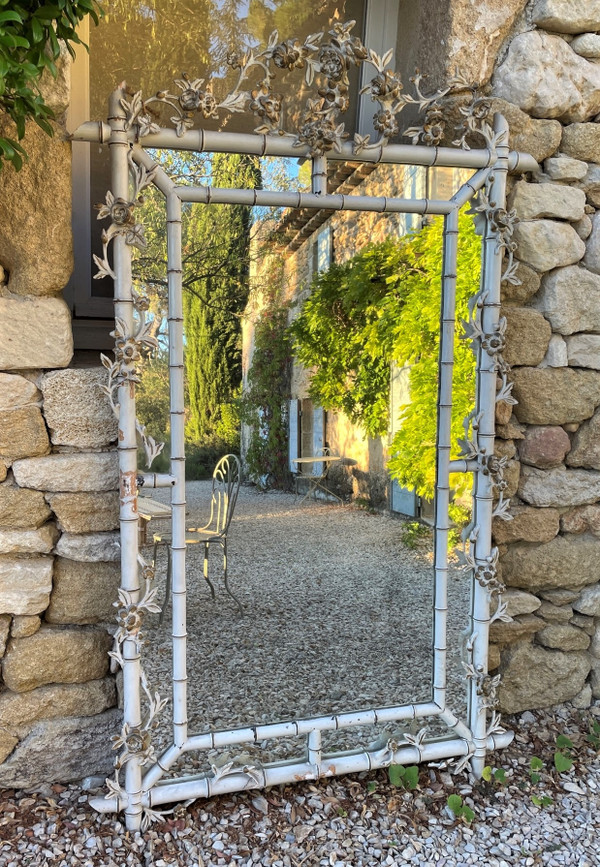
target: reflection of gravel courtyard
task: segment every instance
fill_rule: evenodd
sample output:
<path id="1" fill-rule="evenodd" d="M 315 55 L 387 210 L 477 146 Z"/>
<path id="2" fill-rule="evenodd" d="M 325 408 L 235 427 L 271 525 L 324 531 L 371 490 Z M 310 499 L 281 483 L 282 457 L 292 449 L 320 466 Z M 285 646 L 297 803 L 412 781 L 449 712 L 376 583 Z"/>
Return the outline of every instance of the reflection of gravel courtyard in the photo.
<path id="1" fill-rule="evenodd" d="M 223 588 L 220 572 L 221 559 L 216 549 L 211 551 L 211 571 L 218 593 L 214 602 L 202 577 L 202 548 L 196 545 L 188 547 L 188 692 L 190 733 L 396 704 L 430 700 L 432 571 L 429 550 L 408 550 L 400 541 L 401 521 L 327 503 L 295 500 L 294 495 L 277 492 L 259 493 L 253 488 L 242 486 L 229 537 L 229 585 L 245 608 L 241 617 Z M 151 683 L 164 696 L 169 695 L 171 674 L 169 610 L 162 629 L 154 618 L 146 631 L 149 643 L 145 666 Z M 449 646 L 458 648 L 458 631 L 467 621 L 467 580 L 459 573 L 451 575 L 449 605 L 459 616 L 450 617 Z M 208 512 L 210 482 L 188 483 L 188 526 L 195 526 Z M 450 680 L 459 684 L 462 674 L 457 652 L 450 654 Z M 157 746 L 164 746 L 171 738 L 167 719 L 156 734 Z M 161 551 L 157 572 L 160 593 L 164 588 L 165 554 Z M 462 702 L 462 687 L 450 690 L 456 710 Z M 356 739 L 358 732 L 346 731 L 344 739 Z M 363 732 L 367 742 L 374 737 L 373 729 Z"/>

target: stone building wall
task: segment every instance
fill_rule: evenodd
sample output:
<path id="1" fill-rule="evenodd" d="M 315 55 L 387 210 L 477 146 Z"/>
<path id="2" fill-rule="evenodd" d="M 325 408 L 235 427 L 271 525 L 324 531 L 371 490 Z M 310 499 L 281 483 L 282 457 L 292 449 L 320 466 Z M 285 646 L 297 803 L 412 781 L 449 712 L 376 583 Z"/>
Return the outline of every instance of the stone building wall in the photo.
<path id="1" fill-rule="evenodd" d="M 497 622 L 491 627 L 492 662 L 504 674 L 500 694 L 502 708 L 513 711 L 571 700 L 583 708 L 600 697 L 600 195 L 600 29 L 600 4 L 584 0 L 538 0 L 527 5 L 525 21 L 504 49 L 490 85 L 498 109 L 506 115 L 512 129 L 513 146 L 532 152 L 542 164 L 537 178 L 513 180 L 509 203 L 521 220 L 515 232 L 522 285 L 504 285 L 504 314 L 508 321 L 506 357 L 512 368 L 516 406 L 498 404 L 497 454 L 509 457 L 513 521 L 495 523 L 494 530 L 512 623 Z"/>
<path id="2" fill-rule="evenodd" d="M 0 786 L 26 787 L 110 771 L 112 764 L 110 737 L 119 728 L 115 682 L 108 669 L 111 638 L 104 624 L 112 622 L 119 580 L 118 505 L 118 466 L 115 448 L 116 423 L 102 388 L 107 376 L 103 368 L 71 369 L 73 346 L 70 311 L 61 296 L 72 270 L 70 152 L 62 122 L 58 122 L 52 140 L 34 125 L 29 126 L 24 143 L 30 158 L 20 173 L 5 165 L 0 190 L 0 651 L 2 682 L 0 688 Z M 46 96 L 59 117 L 66 109 L 69 96 L 69 66 L 64 61 L 58 81 L 46 87 Z"/>

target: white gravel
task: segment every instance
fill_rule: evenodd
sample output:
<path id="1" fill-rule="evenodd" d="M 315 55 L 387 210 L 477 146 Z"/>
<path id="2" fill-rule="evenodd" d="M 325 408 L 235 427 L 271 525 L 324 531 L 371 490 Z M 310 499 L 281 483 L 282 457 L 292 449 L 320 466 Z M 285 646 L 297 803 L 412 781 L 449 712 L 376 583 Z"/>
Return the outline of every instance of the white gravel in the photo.
<path id="1" fill-rule="evenodd" d="M 42 792 L 0 791 L 0 866 L 160 867 L 164 865 L 298 867 L 420 864 L 447 867 L 460 864 L 595 867 L 600 864 L 600 763 L 595 746 L 586 739 L 600 706 L 582 712 L 567 706 L 506 720 L 518 733 L 512 745 L 490 758 L 490 765 L 504 768 L 507 782 L 476 783 L 464 772 L 452 777 L 444 767 L 422 767 L 417 790 L 408 792 L 390 785 L 385 771 L 225 796 L 175 808 L 144 834 L 130 835 L 114 816 L 97 816 L 86 803 L 89 793 L 76 786 L 47 786 Z M 196 731 L 248 721 L 248 713 L 261 720 L 367 704 L 420 698 L 428 682 L 431 574 L 428 549 L 409 551 L 399 542 L 400 521 L 326 504 L 296 504 L 290 495 L 242 490 L 229 548 L 231 584 L 246 609 L 241 618 L 221 588 L 213 604 L 200 576 L 190 593 L 191 715 Z M 166 695 L 169 666 L 168 628 L 149 628 L 149 675 Z M 571 737 L 573 769 L 560 775 L 552 765 L 558 734 Z M 189 490 L 190 523 L 206 505 L 207 484 L 192 483 Z M 451 605 L 464 612 L 467 584 L 458 571 L 450 577 Z M 475 814 L 471 824 L 452 815 L 446 800 L 454 792 Z M 454 653 L 450 667 L 456 702 L 461 703 L 459 652 Z M 540 782 L 531 782 L 529 766 L 532 755 L 544 761 Z M 455 642 L 465 617 L 460 613 L 451 620 Z M 546 807 L 535 806 L 532 796 L 552 799 Z M 157 735 L 165 743 L 169 732 L 163 724 Z M 189 757 L 187 769 L 199 767 Z"/>

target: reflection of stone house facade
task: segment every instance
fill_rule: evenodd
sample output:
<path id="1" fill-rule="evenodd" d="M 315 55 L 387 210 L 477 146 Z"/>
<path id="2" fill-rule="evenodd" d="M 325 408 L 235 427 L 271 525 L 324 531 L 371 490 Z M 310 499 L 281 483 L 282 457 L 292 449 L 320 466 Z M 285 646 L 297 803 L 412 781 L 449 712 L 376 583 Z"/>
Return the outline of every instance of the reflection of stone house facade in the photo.
<path id="1" fill-rule="evenodd" d="M 415 65 L 431 70 L 438 81 L 459 65 L 467 77 L 486 87 L 491 80 L 496 108 L 505 113 L 512 130 L 512 147 L 532 153 L 544 168 L 538 178 L 514 183 L 511 202 L 523 220 L 515 234 L 522 283 L 505 287 L 508 349 L 518 406 L 498 405 L 497 453 L 509 459 L 509 492 L 513 498 L 513 521 L 495 528 L 511 621 L 493 624 L 490 667 L 502 671 L 501 704 L 514 711 L 574 698 L 583 707 L 600 696 L 600 457 L 597 445 L 600 414 L 600 125 L 594 119 L 600 111 L 600 12 L 586 0 L 444 0 L 398 0 L 401 29 L 397 49 L 405 81 Z M 69 309 L 60 296 L 72 269 L 71 249 L 69 149 L 61 122 L 52 141 L 31 125 L 25 144 L 31 157 L 20 175 L 3 168 L 0 195 L 0 638 L 3 684 L 0 694 L 0 785 L 33 785 L 44 779 L 71 779 L 112 766 L 109 738 L 118 728 L 114 680 L 108 674 L 109 621 L 118 585 L 115 427 L 99 387 L 99 368 L 86 366 L 96 354 L 73 354 Z M 355 225 L 341 218 L 335 224 L 336 250 L 352 253 L 354 232 L 367 232 L 376 239 L 379 223 Z M 384 458 L 362 441 L 335 442 L 329 443 L 378 472 Z M 70 98 L 65 77 L 47 91 L 60 115 Z M 308 244 L 295 252 L 298 274 L 308 267 Z M 386 183 L 380 170 L 363 184 Z"/>

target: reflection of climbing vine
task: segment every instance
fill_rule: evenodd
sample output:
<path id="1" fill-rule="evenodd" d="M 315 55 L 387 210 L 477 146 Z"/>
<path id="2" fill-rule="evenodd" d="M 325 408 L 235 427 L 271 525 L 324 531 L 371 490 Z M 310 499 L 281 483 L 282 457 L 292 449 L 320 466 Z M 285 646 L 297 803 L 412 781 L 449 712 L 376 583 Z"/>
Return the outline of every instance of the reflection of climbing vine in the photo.
<path id="1" fill-rule="evenodd" d="M 280 300 L 277 290 L 269 290 L 265 299 L 264 307 L 254 325 L 254 351 L 252 357 L 252 365 L 248 373 L 247 386 L 242 399 L 241 420 L 249 427 L 250 433 L 246 456 L 246 464 L 249 476 L 261 486 L 288 487 L 290 480 L 288 461 L 287 405 L 290 394 L 290 378 L 291 346 L 287 331 L 288 305 Z"/>
<path id="2" fill-rule="evenodd" d="M 443 229 L 442 219 L 436 219 L 417 234 L 367 247 L 345 264 L 333 267 L 314 281 L 311 294 L 290 329 L 297 357 L 306 368 L 311 368 L 310 397 L 325 409 L 342 410 L 371 437 L 387 434 L 391 361 L 410 366 L 410 403 L 403 407 L 402 427 L 394 438 L 388 469 L 401 485 L 416 489 L 419 495 L 433 497 L 435 477 L 436 412 Z M 481 248 L 470 216 L 462 214 L 459 221 L 457 300 L 457 321 L 468 318 L 468 299 L 478 291 Z M 462 421 L 474 405 L 474 357 L 466 341 L 456 341 L 452 425 L 453 443 L 463 436 Z M 470 476 L 452 478 L 457 486 L 470 484 Z"/>

